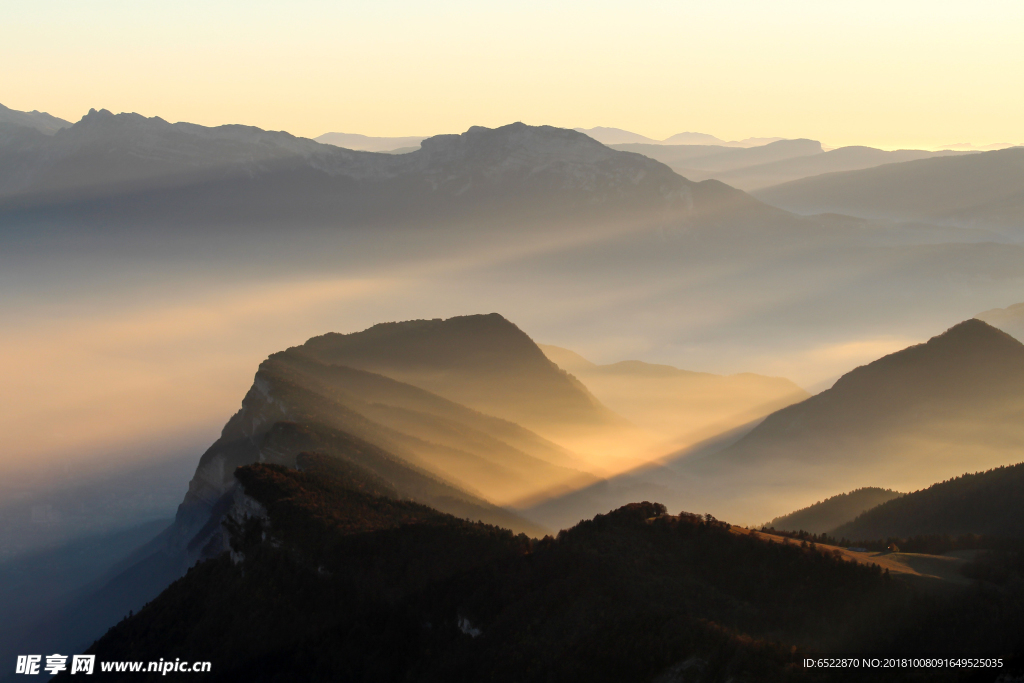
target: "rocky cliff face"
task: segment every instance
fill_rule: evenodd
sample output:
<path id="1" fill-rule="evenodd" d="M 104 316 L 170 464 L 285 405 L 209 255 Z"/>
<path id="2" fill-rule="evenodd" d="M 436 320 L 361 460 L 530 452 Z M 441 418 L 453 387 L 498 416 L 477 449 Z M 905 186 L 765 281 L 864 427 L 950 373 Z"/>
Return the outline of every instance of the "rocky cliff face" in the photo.
<path id="1" fill-rule="evenodd" d="M 294 455 L 263 446 L 266 435 L 273 424 L 288 419 L 288 409 L 283 402 L 273 397 L 269 382 L 258 377 L 243 400 L 242 409 L 232 417 L 223 429 L 221 437 L 202 456 L 184 499 L 178 510 L 169 543 L 173 550 L 182 553 L 188 566 L 200 559 L 218 554 L 227 548 L 220 521 L 239 505 L 240 492 L 233 473 L 237 467 L 257 462 L 267 462 L 294 467 Z"/>

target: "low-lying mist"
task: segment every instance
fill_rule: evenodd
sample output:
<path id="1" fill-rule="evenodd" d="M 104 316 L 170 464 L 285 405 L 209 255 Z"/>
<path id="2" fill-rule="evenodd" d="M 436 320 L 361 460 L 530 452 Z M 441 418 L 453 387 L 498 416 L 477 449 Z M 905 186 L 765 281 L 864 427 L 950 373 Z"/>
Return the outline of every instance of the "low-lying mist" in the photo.
<path id="1" fill-rule="evenodd" d="M 359 231 L 211 231 L 208 241 L 194 225 L 182 236 L 151 234 L 62 240 L 43 230 L 37 235 L 4 233 L 1 359 L 0 423 L 6 435 L 3 471 L 44 472 L 52 463 L 99 462 L 109 454 L 129 452 L 136 463 L 165 454 L 181 434 L 214 434 L 237 409 L 259 363 L 270 354 L 329 331 L 352 332 L 381 322 L 498 311 L 538 341 L 571 349 L 600 364 L 636 360 L 725 375 L 752 373 L 789 380 L 799 389 L 821 389 L 847 370 L 926 337 L 981 310 L 1011 303 L 1024 276 L 1024 263 L 1011 246 L 979 244 L 875 246 L 864 235 L 822 238 L 767 250 L 757 247 L 730 248 L 709 232 L 670 231 L 653 219 L 649 224 L 548 226 L 519 230 L 507 225 Z M 617 387 L 615 377 L 592 377 L 593 391 L 649 437 L 577 435 L 566 447 L 591 456 L 593 472 L 607 476 L 658 458 L 759 417 L 792 399 L 753 389 L 735 406 L 731 389 L 704 387 L 685 397 L 664 386 Z"/>

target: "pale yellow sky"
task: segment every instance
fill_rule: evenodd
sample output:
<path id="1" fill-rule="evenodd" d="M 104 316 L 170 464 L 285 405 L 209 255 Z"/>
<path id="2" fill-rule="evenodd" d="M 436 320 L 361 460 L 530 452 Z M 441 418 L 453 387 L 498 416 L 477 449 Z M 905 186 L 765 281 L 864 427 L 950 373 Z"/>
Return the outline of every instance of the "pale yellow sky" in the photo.
<path id="1" fill-rule="evenodd" d="M 397 136 L 461 131 L 472 125 L 497 126 L 513 121 L 569 127 L 616 126 L 660 139 L 682 131 L 706 132 L 728 139 L 756 136 L 812 137 L 828 145 L 866 144 L 884 147 L 933 147 L 954 143 L 1024 142 L 1024 49 L 1024 2 L 865 1 L 831 2 L 727 0 L 716 2 L 493 2 L 382 0 L 375 2 L 187 0 L 160 3 L 117 0 L 28 2 L 0 0 L 0 103 L 19 110 L 39 109 L 75 121 L 92 106 L 208 125 L 243 123 L 312 137 L 330 131 Z"/>

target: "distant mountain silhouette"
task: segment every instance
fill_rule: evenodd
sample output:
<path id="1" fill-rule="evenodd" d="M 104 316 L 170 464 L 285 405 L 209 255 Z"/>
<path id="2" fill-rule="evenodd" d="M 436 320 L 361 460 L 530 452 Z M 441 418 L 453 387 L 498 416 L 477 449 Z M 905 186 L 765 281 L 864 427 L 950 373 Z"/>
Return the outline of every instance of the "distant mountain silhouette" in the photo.
<path id="1" fill-rule="evenodd" d="M 346 225 L 467 220 L 508 221 L 531 219 L 612 220 L 632 215 L 659 219 L 685 218 L 724 210 L 773 211 L 741 192 L 716 182 L 694 183 L 676 175 L 667 167 L 646 157 L 614 151 L 580 133 L 562 129 L 513 124 L 496 129 L 474 127 L 462 135 L 443 135 L 425 139 L 418 151 L 397 155 L 355 151 L 245 126 L 207 127 L 93 110 L 79 122 L 49 138 L 24 129 L 0 138 L 0 222 L 5 213 L 20 222 L 39 220 L 119 224 L 245 224 Z"/>
<path id="2" fill-rule="evenodd" d="M 59 546 L 13 559 L 7 558 L 0 566 L 0 609 L 5 617 L 0 627 L 0 661 L 14 661 L 19 653 L 46 649 L 53 652 L 74 651 L 79 652 L 131 609 L 136 609 L 159 593 L 160 586 L 136 604 L 134 595 L 105 595 L 103 601 L 93 599 L 97 590 L 119 572 L 110 570 L 137 548 L 150 541 L 170 524 L 170 520 L 163 519 L 111 533 L 88 535 Z M 137 493 L 144 496 L 144 488 Z"/>
<path id="3" fill-rule="evenodd" d="M 745 148 L 766 145 L 783 139 L 778 137 L 762 138 L 749 138 L 739 141 L 726 141 L 709 134 L 692 132 L 679 133 L 660 141 L 622 129 L 605 127 L 595 127 L 590 129 L 578 128 L 574 129 L 606 145 L 635 144 L 704 146 L 708 145 Z"/>
<path id="4" fill-rule="evenodd" d="M 1024 538 L 1024 463 L 972 474 L 965 474 L 878 505 L 835 529 L 833 535 L 859 540 L 884 539 L 890 537 L 903 538 L 928 535 L 942 535 L 957 536 L 972 534 L 1014 538 Z"/>
<path id="5" fill-rule="evenodd" d="M 948 151 L 902 150 L 888 151 L 862 146 L 849 146 L 809 155 L 756 164 L 721 172 L 713 177 L 732 186 L 749 192 L 800 179 L 830 173 L 866 169 L 888 164 L 929 158 L 960 155 L 966 152 Z"/>
<path id="6" fill-rule="evenodd" d="M 863 170 L 829 174 L 794 181 L 756 191 L 757 197 L 775 206 L 803 214 L 833 212 L 871 218 L 934 221 L 970 227 L 1000 228 L 1019 235 L 1024 215 L 1024 146 L 995 151 L 910 161 Z"/>
<path id="7" fill-rule="evenodd" d="M 413 152 L 427 136 L 383 137 L 375 137 L 358 134 L 330 132 L 313 139 L 319 143 L 332 145 L 348 149 L 375 152 L 392 152 L 399 149 L 405 148 Z"/>
<path id="8" fill-rule="evenodd" d="M 611 145 L 614 149 L 638 153 L 667 164 L 679 174 L 692 180 L 716 179 L 728 173 L 748 167 L 823 154 L 821 144 L 815 140 L 798 139 L 794 140 L 781 140 L 760 146 L 747 148 L 738 148 L 719 145 L 622 144 Z"/>
<path id="9" fill-rule="evenodd" d="M 575 130 L 586 135 L 603 144 L 608 145 L 631 143 L 661 144 L 657 140 L 621 129 L 608 127 L 595 127 L 590 129 L 580 128 L 576 128 Z"/>
<path id="10" fill-rule="evenodd" d="M 775 137 L 761 137 L 757 138 L 753 137 L 737 141 L 724 141 L 714 136 L 701 133 L 685 132 L 671 136 L 663 141 L 662 144 L 671 145 L 714 144 L 723 145 L 729 147 L 738 147 L 749 148 L 762 146 L 783 140 L 783 138 Z"/>
<path id="11" fill-rule="evenodd" d="M 54 135 L 59 129 L 72 127 L 72 123 L 46 113 L 34 110 L 30 112 L 24 112 L 10 109 L 0 104 L 0 124 L 9 124 L 28 127 L 32 128 L 46 135 Z M 4 135 L 0 131 L 0 136 Z"/>
<path id="12" fill-rule="evenodd" d="M 942 150 L 963 151 L 991 151 L 1020 146 L 1024 146 L 1024 143 L 1010 143 L 1006 142 L 1000 143 L 993 143 L 985 145 L 977 145 L 973 143 L 958 143 L 948 144 L 941 147 Z"/>
<path id="13" fill-rule="evenodd" d="M 851 521 L 865 511 L 904 495 L 895 491 L 874 487 L 866 487 L 846 493 L 839 494 L 792 513 L 771 520 L 767 525 L 781 531 L 804 531 L 815 534 L 831 532 L 841 525 Z"/>
<path id="14" fill-rule="evenodd" d="M 825 151 L 817 141 L 805 140 L 782 140 L 755 147 L 739 149 L 721 145 L 682 145 L 655 143 L 643 144 L 612 144 L 612 148 L 643 154 L 667 164 L 680 174 L 692 180 L 714 179 L 748 192 L 762 189 L 800 179 L 829 173 L 870 168 L 888 164 L 921 159 L 963 155 L 969 152 L 949 151 L 900 150 L 889 151 L 859 146 L 846 147 Z"/>

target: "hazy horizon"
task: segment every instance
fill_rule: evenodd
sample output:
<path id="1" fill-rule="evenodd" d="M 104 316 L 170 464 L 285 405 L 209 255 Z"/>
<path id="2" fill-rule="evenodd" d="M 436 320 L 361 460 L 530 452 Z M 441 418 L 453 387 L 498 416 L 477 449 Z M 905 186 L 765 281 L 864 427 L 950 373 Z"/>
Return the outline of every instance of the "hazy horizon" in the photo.
<path id="1" fill-rule="evenodd" d="M 334 131 L 380 136 L 460 132 L 472 125 L 495 126 L 514 121 L 570 127 L 617 126 L 658 140 L 690 129 L 734 141 L 752 136 L 811 137 L 833 147 L 861 143 L 886 149 L 1022 142 L 1018 123 L 1024 116 L 1024 100 L 1012 78 L 1024 65 L 1014 40 L 1024 9 L 1007 3 L 836 3 L 788 2 L 786 9 L 744 0 L 709 5 L 651 2 L 621 10 L 613 4 L 573 3 L 544 8 L 539 21 L 527 7 L 483 7 L 458 0 L 426 6 L 409 0 L 394 6 L 327 6 L 309 0 L 284 10 L 246 11 L 232 0 L 166 9 L 142 5 L 128 10 L 113 0 L 87 6 L 66 2 L 11 7 L 0 31 L 0 57 L 7 67 L 0 79 L 3 105 L 22 110 L 40 110 L 74 121 L 92 106 L 208 125 L 239 123 L 311 137 Z M 347 39 L 341 44 L 331 38 L 343 26 Z M 180 35 L 189 35 L 189 50 L 181 50 Z"/>

